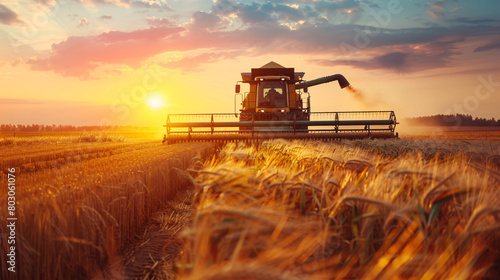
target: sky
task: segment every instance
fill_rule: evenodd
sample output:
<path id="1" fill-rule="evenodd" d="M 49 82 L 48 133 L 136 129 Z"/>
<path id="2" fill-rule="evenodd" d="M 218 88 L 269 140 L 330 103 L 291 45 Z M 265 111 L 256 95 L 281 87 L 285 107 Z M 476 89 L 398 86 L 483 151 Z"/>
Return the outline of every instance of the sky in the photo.
<path id="1" fill-rule="evenodd" d="M 310 88 L 312 111 L 394 110 L 398 119 L 437 114 L 469 114 L 475 117 L 500 118 L 500 0 L 438 0 L 434 1 L 400 0 L 346 0 L 340 1 L 306 0 L 253 1 L 239 0 L 41 0 L 21 1 L 3 0 L 0 5 L 0 122 L 13 124 L 132 125 L 161 126 L 169 113 L 234 113 L 234 86 L 241 78 L 240 74 L 273 61 L 306 73 L 304 79 L 309 80 L 328 75 L 343 74 L 364 97 L 362 101 L 334 84 L 325 84 Z"/>

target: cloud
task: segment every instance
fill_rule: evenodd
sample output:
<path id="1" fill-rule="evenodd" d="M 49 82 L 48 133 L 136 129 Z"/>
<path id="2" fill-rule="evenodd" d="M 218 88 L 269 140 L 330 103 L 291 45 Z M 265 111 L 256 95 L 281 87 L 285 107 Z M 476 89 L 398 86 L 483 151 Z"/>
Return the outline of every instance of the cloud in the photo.
<path id="1" fill-rule="evenodd" d="M 263 25 L 277 21 L 272 17 L 270 11 L 265 9 L 260 5 L 254 2 L 251 6 L 245 5 L 239 7 L 238 15 L 238 19 L 240 19 L 244 24 L 251 25 L 257 25 L 255 24 Z"/>
<path id="2" fill-rule="evenodd" d="M 444 17 L 445 16 L 444 9 L 445 0 L 437 0 L 433 2 L 428 2 L 427 5 L 433 10 L 429 11 L 425 11 L 434 19 L 440 19 Z"/>
<path id="3" fill-rule="evenodd" d="M 21 25 L 25 23 L 21 20 L 20 21 L 19 15 L 4 5 L 0 3 L 0 23 L 6 25 Z"/>
<path id="4" fill-rule="evenodd" d="M 493 24 L 497 22 L 496 20 L 490 19 L 482 19 L 467 17 L 459 17 L 449 20 L 447 20 L 454 23 L 463 24 L 463 23 L 470 24 Z"/>
<path id="5" fill-rule="evenodd" d="M 287 5 L 277 4 L 273 4 L 269 3 L 264 6 L 263 5 L 263 9 L 270 11 L 274 13 L 278 16 L 278 19 L 289 21 L 296 22 L 307 19 L 305 15 L 302 11 L 302 9 L 296 8 Z"/>
<path id="6" fill-rule="evenodd" d="M 172 27 L 177 25 L 166 18 L 157 17 L 151 16 L 153 17 L 146 17 L 146 21 L 150 27 Z"/>
<path id="7" fill-rule="evenodd" d="M 336 2 L 322 0 L 310 1 L 269 1 L 263 4 L 256 2 L 246 5 L 233 0 L 217 0 L 214 3 L 210 12 L 221 17 L 235 16 L 246 26 L 261 24 L 259 25 L 294 23 L 301 21 L 320 22 L 324 22 L 325 17 L 340 12 L 344 12 L 355 18 L 359 15 L 360 2 L 354 0 L 334 1 Z"/>
<path id="8" fill-rule="evenodd" d="M 296 8 L 292 5 L 285 5 L 278 3 L 271 3 L 261 4 L 254 2 L 249 5 L 242 4 L 232 0 L 218 0 L 213 5 L 210 13 L 218 16 L 222 18 L 232 16 L 236 16 L 245 26 L 256 25 L 264 25 L 277 22 L 281 20 L 289 22 L 295 22 L 306 19 L 306 16 L 301 9 Z M 311 11 L 311 7 L 305 6 L 304 9 Z"/>
<path id="9" fill-rule="evenodd" d="M 133 1 L 129 4 L 134 7 L 145 8 L 157 8 L 161 10 L 169 11 L 173 11 L 170 7 L 165 0 L 142 0 L 138 1 Z"/>
<path id="10" fill-rule="evenodd" d="M 92 4 L 109 5 L 113 5 L 125 7 L 130 7 L 130 5 L 135 1 L 129 0 L 79 0 L 80 2 L 88 4 Z M 49 0 L 37 0 L 40 1 L 51 1 Z"/>
<path id="11" fill-rule="evenodd" d="M 35 0 L 35 2 L 39 3 L 46 6 L 54 6 L 56 4 L 56 0 Z"/>
<path id="12" fill-rule="evenodd" d="M 390 53 L 374 58 L 374 62 L 380 66 L 380 68 L 392 69 L 397 70 L 403 72 L 405 71 L 408 65 L 408 58 L 409 54 L 400 52 L 392 52 L 394 53 Z"/>
<path id="13" fill-rule="evenodd" d="M 360 60 L 312 60 L 311 62 L 319 65 L 328 66 L 332 66 L 345 65 L 367 70 L 381 69 L 385 70 L 389 70 L 394 72 L 407 73 L 442 67 L 446 66 L 446 61 L 445 61 L 437 56 L 430 56 L 423 54 L 418 54 L 402 52 L 391 52 L 389 53 L 377 56 L 370 59 Z M 437 58 L 439 61 L 433 60 Z M 433 64 L 428 64 L 430 62 Z"/>
<path id="14" fill-rule="evenodd" d="M 310 23 L 298 24 L 295 30 L 277 24 L 251 26 L 245 29 L 227 30 L 202 28 L 194 22 L 204 22 L 208 28 L 216 26 L 217 20 L 211 20 L 209 13 L 203 13 L 193 19 L 192 24 L 185 27 L 157 27 L 129 32 L 114 31 L 95 36 L 71 36 L 67 40 L 52 46 L 52 55 L 48 58 L 40 58 L 31 62 L 33 69 L 44 70 L 51 70 L 66 76 L 79 76 L 88 77 L 90 72 L 102 64 L 126 64 L 132 67 L 139 67 L 141 62 L 155 55 L 171 51 L 182 52 L 205 49 L 212 53 L 230 50 L 239 50 L 247 55 L 266 54 L 298 54 L 302 53 L 327 55 L 331 56 L 333 61 L 356 67 L 395 71 L 412 72 L 438 67 L 444 67 L 450 63 L 449 57 L 456 54 L 457 44 L 468 38 L 476 36 L 500 35 L 500 31 L 494 27 L 484 26 L 474 26 L 458 28 L 452 30 L 441 27 L 388 29 L 382 28 L 377 36 L 370 37 L 367 45 L 362 48 L 354 48 L 353 53 L 345 52 L 339 47 L 343 42 L 355 46 L 354 39 L 363 26 L 355 25 L 334 25 L 330 24 L 316 25 Z M 371 56 L 369 60 L 350 63 L 343 57 L 356 55 Z M 207 56 L 196 58 L 199 62 Z M 205 59 L 204 62 L 212 62 Z"/>
<path id="15" fill-rule="evenodd" d="M 161 10 L 172 11 L 172 10 L 167 3 L 166 0 L 75 0 L 85 4 L 92 5 L 114 5 L 120 7 L 131 8 L 129 7 L 148 8 L 157 8 Z M 34 0 L 37 2 L 47 6 L 53 6 L 56 4 L 56 0 Z"/>
<path id="16" fill-rule="evenodd" d="M 89 22 L 86 18 L 82 18 L 79 22 L 78 26 L 81 27 L 86 26 L 90 23 Z"/>
<path id="17" fill-rule="evenodd" d="M 437 1 L 427 3 L 427 5 L 429 5 L 432 9 L 443 10 L 444 8 L 444 4 L 445 0 L 435 0 Z"/>
<path id="18" fill-rule="evenodd" d="M 462 6 L 458 6 L 460 7 L 456 7 L 451 10 L 451 12 L 455 12 L 463 8 Z"/>
<path id="19" fill-rule="evenodd" d="M 21 57 L 17 57 L 14 61 L 11 62 L 11 66 L 13 66 L 14 67 L 23 63 L 23 59 Z"/>
<path id="20" fill-rule="evenodd" d="M 34 70 L 53 71 L 64 76 L 72 76 L 85 78 L 89 78 L 90 71 L 95 69 L 102 64 L 126 64 L 132 67 L 139 67 L 141 61 L 158 54 L 162 53 L 171 49 L 171 45 L 167 44 L 163 41 L 166 38 L 171 38 L 185 29 L 178 27 L 173 28 L 152 28 L 130 32 L 113 31 L 101 34 L 97 36 L 71 36 L 63 42 L 53 45 L 51 57 L 45 58 L 38 58 L 32 59 L 28 62 Z"/>
<path id="21" fill-rule="evenodd" d="M 342 10 L 347 10 L 357 8 L 359 7 L 359 2 L 352 0 L 347 0 L 343 1 L 334 2 L 330 1 L 313 1 L 314 9 L 317 11 L 321 13 L 322 12 L 336 12 Z"/>
<path id="22" fill-rule="evenodd" d="M 387 46 L 376 49 L 371 51 L 371 58 L 365 59 L 347 59 L 325 60 L 313 60 L 311 62 L 321 65 L 333 66 L 334 65 L 345 65 L 367 70 L 380 69 L 403 73 L 409 73 L 450 66 L 453 60 L 453 57 L 460 54 L 457 50 L 457 43 L 464 40 L 461 38 L 444 38 L 439 41 L 436 41 L 413 45 Z M 398 47 L 397 51 L 391 50 Z"/>
<path id="23" fill-rule="evenodd" d="M 0 99 L 0 104 L 6 104 L 4 105 L 10 104 L 21 105 L 25 105 L 46 104 L 46 102 L 41 101 L 37 100 L 19 99 Z"/>
<path id="24" fill-rule="evenodd" d="M 15 65 L 20 65 L 20 63 L 15 63 L 17 60 L 17 58 L 29 58 L 38 55 L 38 52 L 33 49 L 30 45 L 26 44 L 27 42 L 21 38 L 21 40 L 15 38 L 11 35 L 14 35 L 0 28 L 0 61 L 5 61 L 3 62 L 9 61 L 12 63 L 14 62 Z"/>
<path id="25" fill-rule="evenodd" d="M 238 3 L 234 0 L 216 0 L 212 6 L 211 11 L 211 13 L 221 16 L 228 16 L 232 14 L 236 14 L 243 5 Z"/>
<path id="26" fill-rule="evenodd" d="M 500 30 L 495 26 L 496 22 L 485 22 L 474 24 L 459 24 L 449 21 L 455 28 L 446 28 L 438 25 L 415 28 L 379 28 L 376 33 L 365 32 L 367 27 L 355 24 L 331 24 L 328 20 L 308 19 L 306 13 L 312 13 L 322 18 L 322 14 L 312 8 L 322 1 L 300 3 L 299 12 L 294 12 L 295 8 L 279 3 L 267 3 L 262 5 L 255 2 L 247 5 L 230 0 L 219 0 L 214 3 L 210 12 L 196 12 L 192 14 L 191 20 L 180 27 L 166 18 L 158 17 L 149 17 L 145 19 L 151 28 L 127 32 L 114 31 L 95 36 L 72 36 L 61 42 L 52 46 L 52 54 L 48 57 L 39 57 L 30 61 L 33 69 L 55 72 L 65 76 L 89 77 L 90 73 L 98 67 L 105 66 L 112 68 L 120 64 L 125 64 L 136 69 L 147 59 L 159 54 L 171 52 L 181 53 L 185 58 L 177 62 L 163 63 L 167 67 L 181 67 L 182 62 L 187 65 L 183 68 L 195 67 L 203 63 L 211 63 L 217 60 L 240 55 L 249 56 L 283 54 L 303 54 L 329 56 L 322 63 L 332 62 L 367 69 L 382 69 L 390 71 L 412 72 L 448 66 L 452 63 L 451 57 L 458 54 L 458 45 L 463 41 L 482 36 L 500 36 Z M 347 57 L 367 57 L 367 59 L 348 62 Z M 283 24 L 289 21 L 297 21 L 290 25 Z M 352 48 L 346 50 L 343 45 L 350 45 Z M 229 55 L 227 50 L 236 51 Z M 207 54 L 199 54 L 201 49 Z M 348 1 L 345 5 L 354 3 Z"/>
<path id="27" fill-rule="evenodd" d="M 110 15 L 104 15 L 99 18 L 101 20 L 111 20 L 112 18 L 112 16 Z"/>
<path id="28" fill-rule="evenodd" d="M 158 0 L 143 0 L 139 1 L 135 1 L 133 2 L 140 3 L 145 3 L 146 5 L 153 6 L 161 6 L 161 2 Z"/>
<path id="29" fill-rule="evenodd" d="M 193 31 L 201 30 L 205 30 L 212 31 L 225 29 L 231 22 L 226 18 L 222 18 L 212 12 L 208 13 L 204 12 L 196 12 L 192 15 L 191 22 L 189 25 L 189 29 Z"/>
<path id="30" fill-rule="evenodd" d="M 439 11 L 426 11 L 426 13 L 427 13 L 434 19 L 438 19 L 443 18 L 445 14 L 443 13 L 445 12 Z"/>
<path id="31" fill-rule="evenodd" d="M 234 0 L 215 0 L 210 13 L 219 16 L 224 20 L 228 18 L 233 27 L 242 25 L 246 27 L 260 25 L 268 26 L 273 25 L 284 25 L 294 29 L 297 23 L 301 23 L 306 21 L 315 24 L 321 24 L 328 23 L 330 18 L 338 21 L 339 16 L 345 19 L 347 17 L 350 23 L 360 19 L 362 13 L 361 4 L 368 6 L 373 5 L 367 2 L 351 0 L 336 1 L 316 0 L 299 0 L 291 1 L 287 0 L 279 1 L 254 1 L 249 4 L 240 3 Z M 239 25 L 233 22 L 242 23 Z"/>
<path id="32" fill-rule="evenodd" d="M 179 60 L 162 64 L 162 66 L 169 68 L 181 68 L 187 70 L 193 71 L 194 70 L 198 70 L 198 67 L 202 65 L 202 64 L 216 62 L 221 59 L 235 58 L 242 53 L 238 51 L 239 52 L 234 52 L 222 52 L 218 53 L 210 52 L 197 55 L 189 57 L 185 57 Z"/>
<path id="33" fill-rule="evenodd" d="M 497 39 L 497 40 L 489 42 L 488 44 L 482 46 L 475 49 L 474 48 L 474 52 L 478 52 L 487 51 L 495 49 L 500 49 L 500 39 Z"/>

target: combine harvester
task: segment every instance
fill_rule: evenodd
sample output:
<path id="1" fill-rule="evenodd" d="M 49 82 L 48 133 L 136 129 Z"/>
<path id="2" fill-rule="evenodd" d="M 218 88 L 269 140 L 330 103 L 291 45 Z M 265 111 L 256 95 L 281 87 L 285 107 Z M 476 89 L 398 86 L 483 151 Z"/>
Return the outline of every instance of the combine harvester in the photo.
<path id="1" fill-rule="evenodd" d="M 234 107 L 235 113 L 217 114 L 169 114 L 165 125 L 167 132 L 163 140 L 171 144 L 181 142 L 207 142 L 256 141 L 275 138 L 294 139 L 314 139 L 323 140 L 373 138 L 386 138 L 397 137 L 395 130 L 397 123 L 394 111 L 358 111 L 336 112 L 311 112 L 309 88 L 318 85 L 338 80 L 341 89 L 350 85 L 344 76 L 338 74 L 309 81 L 303 80 L 305 72 L 295 72 L 293 68 L 286 68 L 274 62 L 270 62 L 260 68 L 252 68 L 250 72 L 241 73 L 242 81 L 237 82 Z M 250 87 L 250 92 L 240 93 L 240 83 L 247 83 Z M 237 102 L 239 96 L 242 108 L 237 113 Z"/>

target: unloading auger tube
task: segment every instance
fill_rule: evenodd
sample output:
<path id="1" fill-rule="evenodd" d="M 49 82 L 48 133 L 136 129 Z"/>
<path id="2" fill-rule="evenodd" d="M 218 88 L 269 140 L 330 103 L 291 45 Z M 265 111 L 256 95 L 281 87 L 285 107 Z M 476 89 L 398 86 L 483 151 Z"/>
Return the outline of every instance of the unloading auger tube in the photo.
<path id="1" fill-rule="evenodd" d="M 286 68 L 274 62 L 270 62 L 260 68 L 252 68 L 250 72 L 241 73 L 242 80 L 237 82 L 235 98 L 235 110 L 238 96 L 242 99 L 240 112 L 221 114 L 171 114 L 167 116 L 166 127 L 167 133 L 164 138 L 164 142 L 172 143 L 183 142 L 225 142 L 240 141 L 249 142 L 276 138 L 295 139 L 339 140 L 344 139 L 375 138 L 386 138 L 397 137 L 395 130 L 397 123 L 394 111 L 360 111 L 338 112 L 311 112 L 308 88 L 337 80 L 342 89 L 350 85 L 347 80 L 341 73 L 308 81 L 303 80 L 304 72 L 295 72 L 293 68 Z M 240 83 L 245 83 L 249 85 L 249 92 L 240 93 Z"/>
<path id="2" fill-rule="evenodd" d="M 344 76 L 340 74 L 336 74 L 334 75 L 328 76 L 316 79 L 309 81 L 304 81 L 295 85 L 295 89 L 297 90 L 302 89 L 306 92 L 308 91 L 307 88 L 310 87 L 334 81 L 338 81 L 341 88 L 344 88 L 350 85 L 350 84 Z"/>

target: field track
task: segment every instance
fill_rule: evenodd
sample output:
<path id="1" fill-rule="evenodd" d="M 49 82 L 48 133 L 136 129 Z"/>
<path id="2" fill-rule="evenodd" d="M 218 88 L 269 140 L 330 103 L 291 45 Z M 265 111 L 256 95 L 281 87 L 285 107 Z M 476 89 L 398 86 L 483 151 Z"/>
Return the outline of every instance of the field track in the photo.
<path id="1" fill-rule="evenodd" d="M 182 243 L 178 236 L 185 227 L 191 223 L 192 210 L 192 203 L 194 192 L 194 188 L 188 188 L 179 191 L 171 198 L 161 210 L 153 214 L 142 235 L 137 237 L 128 244 L 126 244 L 121 254 L 110 261 L 110 265 L 106 269 L 95 276 L 92 280 L 113 279 L 175 279 L 174 268 L 175 262 L 179 261 L 179 256 L 181 252 Z"/>

